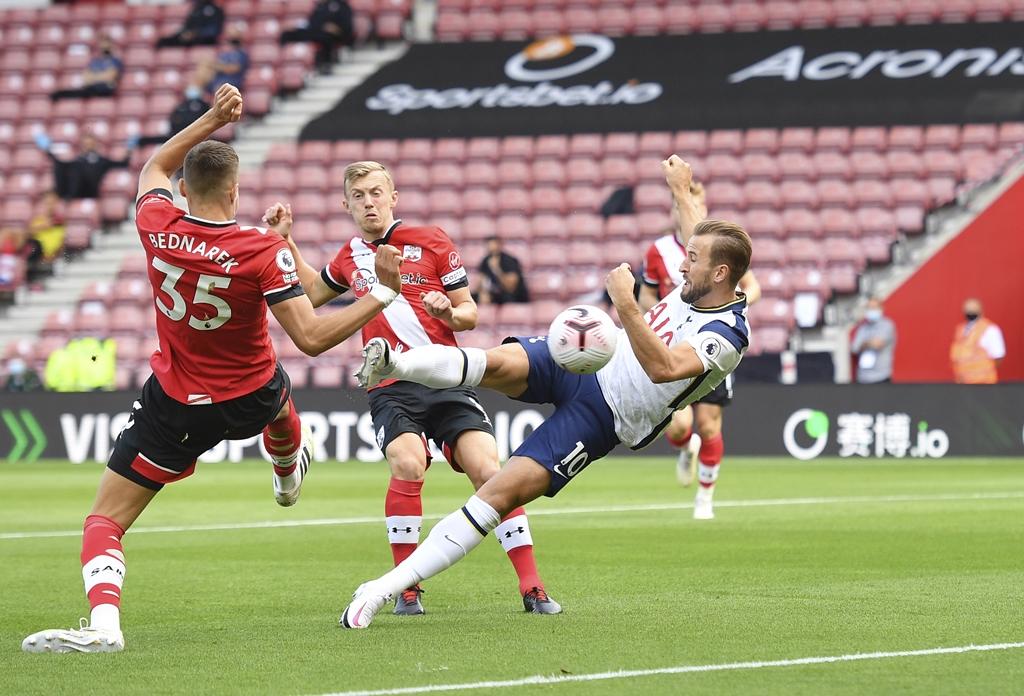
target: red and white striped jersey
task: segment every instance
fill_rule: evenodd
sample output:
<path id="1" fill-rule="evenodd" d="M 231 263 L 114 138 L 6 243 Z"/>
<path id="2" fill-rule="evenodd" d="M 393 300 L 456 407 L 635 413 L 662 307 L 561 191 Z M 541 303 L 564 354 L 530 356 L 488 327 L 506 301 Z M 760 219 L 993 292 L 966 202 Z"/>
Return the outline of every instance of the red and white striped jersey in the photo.
<path id="1" fill-rule="evenodd" d="M 643 282 L 650 286 L 658 288 L 659 299 L 663 299 L 684 281 L 680 268 L 686 254 L 686 250 L 678 241 L 674 234 L 668 234 L 661 237 L 654 241 L 646 254 L 643 272 Z"/>
<path id="2" fill-rule="evenodd" d="M 364 345 L 373 337 L 384 337 L 397 352 L 430 344 L 458 346 L 454 333 L 446 323 L 430 316 L 423 305 L 419 294 L 433 291 L 448 292 L 468 286 L 468 276 L 458 252 L 448 235 L 438 227 L 403 227 L 397 219 L 381 240 L 370 244 L 361 237 L 355 237 L 345 244 L 326 268 L 321 271 L 321 277 L 330 288 L 339 293 L 351 288 L 357 297 L 367 295 L 377 282 L 374 267 L 376 244 L 389 244 L 399 249 L 404 260 L 402 267 L 402 291 L 395 301 L 362 329 L 362 338 Z M 384 386 L 396 380 L 386 380 L 377 386 Z"/>

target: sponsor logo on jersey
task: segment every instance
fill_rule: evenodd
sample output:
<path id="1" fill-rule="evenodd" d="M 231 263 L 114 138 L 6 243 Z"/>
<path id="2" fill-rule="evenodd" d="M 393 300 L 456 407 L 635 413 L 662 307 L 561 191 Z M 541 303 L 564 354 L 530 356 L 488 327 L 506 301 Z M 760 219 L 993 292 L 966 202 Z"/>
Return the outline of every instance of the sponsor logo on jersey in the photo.
<path id="1" fill-rule="evenodd" d="M 292 254 L 288 248 L 283 248 L 278 250 L 276 257 L 277 266 L 286 273 L 292 273 L 296 271 L 296 263 Z"/>
<path id="2" fill-rule="evenodd" d="M 430 280 L 421 273 L 418 272 L 414 274 L 402 274 L 401 279 L 403 284 L 416 285 L 426 285 Z"/>
<path id="3" fill-rule="evenodd" d="M 422 259 L 422 248 L 414 245 L 405 245 L 403 252 L 403 258 L 408 260 L 411 262 L 416 262 Z"/>
<path id="4" fill-rule="evenodd" d="M 467 273 L 465 269 L 460 267 L 450 273 L 446 274 L 440 278 L 442 285 L 447 286 L 459 281 L 467 277 Z"/>
<path id="5" fill-rule="evenodd" d="M 461 257 L 457 251 L 452 251 L 449 255 L 449 264 L 452 269 L 456 269 L 461 267 L 462 265 Z"/>
<path id="6" fill-rule="evenodd" d="M 376 276 L 368 270 L 364 269 L 355 269 L 350 276 L 349 285 L 353 290 L 357 297 L 362 297 L 376 284 L 377 280 Z"/>

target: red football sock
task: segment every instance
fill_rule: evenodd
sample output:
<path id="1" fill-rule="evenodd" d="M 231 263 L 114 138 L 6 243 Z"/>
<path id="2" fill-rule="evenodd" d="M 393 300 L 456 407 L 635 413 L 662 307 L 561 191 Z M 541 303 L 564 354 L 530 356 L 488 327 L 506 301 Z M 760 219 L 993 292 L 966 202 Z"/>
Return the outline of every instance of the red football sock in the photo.
<path id="1" fill-rule="evenodd" d="M 396 567 L 417 549 L 422 523 L 422 506 L 421 491 L 424 481 L 408 481 L 391 478 L 385 501 L 385 512 L 387 531 Z"/>
<path id="2" fill-rule="evenodd" d="M 694 431 L 690 427 L 682 437 L 678 439 L 674 439 L 668 432 L 666 436 L 670 445 L 677 450 L 681 450 L 685 448 L 689 442 Z"/>
<path id="3" fill-rule="evenodd" d="M 521 595 L 536 587 L 543 589 L 544 585 L 539 575 L 533 549 L 532 537 L 524 508 L 520 506 L 509 513 L 495 529 L 494 534 L 505 551 L 513 565 L 519 579 L 519 589 Z"/>
<path id="4" fill-rule="evenodd" d="M 699 453 L 700 465 L 698 475 L 700 485 L 706 487 L 713 486 L 717 478 L 720 464 L 724 450 L 724 444 L 721 432 L 712 438 L 703 440 Z"/>
<path id="5" fill-rule="evenodd" d="M 124 556 L 121 541 L 124 531 L 118 524 L 109 518 L 99 515 L 90 515 L 86 518 L 83 535 L 81 558 L 85 580 L 85 586 L 91 609 L 95 609 L 99 605 L 112 605 L 119 610 L 121 593 L 125 570 Z"/>
<path id="6" fill-rule="evenodd" d="M 263 431 L 263 442 L 266 449 L 274 460 L 274 472 L 280 477 L 288 476 L 294 472 L 297 463 L 294 459 L 288 464 L 283 466 L 278 464 L 277 459 L 286 459 L 294 455 L 298 450 L 301 444 L 301 422 L 298 414 L 290 397 L 288 402 L 289 412 L 288 416 L 270 423 Z"/>

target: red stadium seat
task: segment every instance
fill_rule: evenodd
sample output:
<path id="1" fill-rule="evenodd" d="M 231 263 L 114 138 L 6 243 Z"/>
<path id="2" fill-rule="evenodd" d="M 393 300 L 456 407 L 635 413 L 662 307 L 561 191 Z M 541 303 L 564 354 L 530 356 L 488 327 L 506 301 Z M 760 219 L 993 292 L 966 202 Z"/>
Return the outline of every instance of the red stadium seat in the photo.
<path id="1" fill-rule="evenodd" d="M 519 186 L 532 186 L 533 182 L 532 172 L 529 164 L 521 160 L 507 160 L 501 162 L 497 168 L 497 183 L 502 186 L 516 185 Z"/>
<path id="2" fill-rule="evenodd" d="M 598 31 L 600 26 L 600 22 L 597 14 L 591 7 L 570 6 L 562 12 L 565 25 L 565 31 L 569 33 L 594 33 Z"/>
<path id="3" fill-rule="evenodd" d="M 605 225 L 605 233 L 606 239 L 617 241 L 622 241 L 633 244 L 640 238 L 640 225 L 635 215 L 615 215 L 607 218 Z"/>
<path id="4" fill-rule="evenodd" d="M 809 128 L 785 128 L 780 132 L 779 148 L 781 152 L 785 152 L 794 151 L 808 153 L 812 152 L 814 148 L 815 132 Z"/>
<path id="5" fill-rule="evenodd" d="M 693 155 L 704 156 L 708 150 L 708 137 L 706 131 L 680 131 L 675 134 L 674 140 L 673 153 L 679 155 L 685 159 Z M 606 146 L 606 150 L 610 153 L 611 149 Z"/>
<path id="6" fill-rule="evenodd" d="M 893 191 L 896 187 L 896 181 L 891 188 L 886 182 L 874 179 L 855 180 L 852 188 L 856 206 L 871 206 L 891 208 L 894 202 Z"/>
<path id="7" fill-rule="evenodd" d="M 821 151 L 814 154 L 812 159 L 819 179 L 840 179 L 847 180 L 851 178 L 853 174 L 858 173 L 856 166 L 857 157 L 866 153 L 852 153 L 849 159 L 840 153 L 833 151 Z M 875 156 L 881 161 L 884 167 L 884 160 L 879 156 Z"/>
<path id="8" fill-rule="evenodd" d="M 489 162 L 495 162 L 499 159 L 500 151 L 500 139 L 487 137 L 471 138 L 468 142 L 467 156 L 469 160 L 481 160 Z"/>
<path id="9" fill-rule="evenodd" d="M 925 208 L 921 206 L 911 205 L 899 205 L 894 212 L 897 228 L 902 232 L 906 234 L 918 234 L 924 231 Z"/>
<path id="10" fill-rule="evenodd" d="M 889 165 L 890 171 L 892 177 L 922 177 L 925 173 L 924 163 L 921 158 L 917 153 L 908 151 L 895 150 L 889 152 L 886 157 Z"/>
<path id="11" fill-rule="evenodd" d="M 463 240 L 467 242 L 482 242 L 497 235 L 497 224 L 493 217 L 487 214 L 467 214 L 462 221 Z"/>
<path id="12" fill-rule="evenodd" d="M 831 207 L 852 208 L 856 199 L 853 190 L 847 182 L 836 179 L 823 179 L 816 184 L 818 195 L 818 202 L 821 207 Z"/>
<path id="13" fill-rule="evenodd" d="M 692 9 L 685 7 L 691 14 L 691 20 L 682 31 L 675 25 L 671 31 L 667 31 L 667 23 L 665 13 L 662 8 L 654 4 L 638 3 L 631 8 L 632 34 L 639 36 L 657 35 L 663 33 L 689 33 L 692 29 Z"/>
<path id="14" fill-rule="evenodd" d="M 695 10 L 686 4 L 670 4 L 664 8 L 663 19 L 664 31 L 669 34 L 687 34 L 702 28 Z M 639 26 L 639 18 L 634 11 L 634 18 L 635 26 Z"/>
<path id="15" fill-rule="evenodd" d="M 497 37 L 499 29 L 499 18 L 496 12 L 490 8 L 477 8 L 470 11 L 467 16 L 468 22 L 467 27 L 468 35 L 468 39 L 474 41 L 492 41 Z"/>
<path id="16" fill-rule="evenodd" d="M 780 173 L 778 161 L 775 157 L 763 152 L 755 152 L 744 154 L 741 159 L 741 166 L 744 171 L 747 180 L 758 179 L 766 179 L 772 181 L 778 181 Z"/>
<path id="17" fill-rule="evenodd" d="M 878 235 L 876 234 L 866 235 L 860 240 L 869 261 L 879 264 L 886 264 L 890 262 L 891 256 L 892 237 L 888 234 Z"/>
<path id="18" fill-rule="evenodd" d="M 433 192 L 430 198 L 430 213 L 433 215 L 451 215 L 457 217 L 461 217 L 463 213 L 463 207 L 462 196 L 457 192 L 443 189 Z"/>
<path id="19" fill-rule="evenodd" d="M 947 150 L 942 149 L 938 150 L 926 150 L 922 156 L 925 173 L 929 176 L 942 175 L 947 175 L 953 178 L 959 178 L 962 172 L 962 164 L 960 158 L 955 154 Z"/>
<path id="20" fill-rule="evenodd" d="M 854 214 L 844 208 L 822 208 L 817 217 L 821 222 L 821 231 L 825 237 L 835 236 L 844 237 L 860 237 L 860 228 L 857 223 L 857 219 Z"/>
<path id="21" fill-rule="evenodd" d="M 773 237 L 780 238 L 784 236 L 786 232 L 781 216 L 774 211 L 761 209 L 749 211 L 747 218 L 747 224 L 745 228 L 749 234 L 755 237 Z M 755 239 L 755 247 L 760 241 Z"/>
<path id="22" fill-rule="evenodd" d="M 380 139 L 369 141 L 366 148 L 366 159 L 378 162 L 389 168 L 394 166 L 400 161 L 399 152 L 399 141 L 391 139 Z"/>
<path id="23" fill-rule="evenodd" d="M 297 152 L 295 162 L 301 165 L 305 164 L 318 165 L 327 167 L 336 162 L 332 156 L 332 143 L 324 141 L 305 141 L 298 144 Z M 248 98 L 248 91 L 245 97 Z"/>
<path id="24" fill-rule="evenodd" d="M 633 200 L 633 205 L 636 212 L 658 211 L 667 212 L 671 210 L 671 195 L 667 188 L 664 184 L 642 183 L 635 188 Z"/>
<path id="25" fill-rule="evenodd" d="M 527 161 L 532 160 L 534 151 L 534 141 L 532 137 L 526 136 L 510 136 L 502 139 L 499 154 L 499 159 L 503 161 L 511 159 L 517 159 Z"/>
<path id="26" fill-rule="evenodd" d="M 812 159 L 803 152 L 797 151 L 784 151 L 779 154 L 777 159 L 779 168 L 779 172 L 782 179 L 813 180 L 817 179 L 817 169 Z"/>
<path id="27" fill-rule="evenodd" d="M 747 207 L 754 208 L 760 208 L 779 209 L 781 206 L 781 194 L 778 186 L 768 181 L 758 180 L 745 182 L 743 189 Z"/>
<path id="28" fill-rule="evenodd" d="M 780 327 L 790 331 L 795 325 L 792 303 L 781 298 L 767 298 L 763 301 L 756 303 L 748 309 L 748 316 L 752 325 L 760 328 L 771 326 Z"/>
<path id="29" fill-rule="evenodd" d="M 494 187 L 500 180 L 500 176 L 498 170 L 492 162 L 488 160 L 470 160 L 463 168 L 464 186 L 485 187 Z"/>
<path id="30" fill-rule="evenodd" d="M 897 204 L 913 204 L 922 207 L 931 206 L 931 195 L 925 182 L 919 180 L 901 179 L 897 179 L 892 182 L 891 190 L 892 194 L 890 204 L 886 207 L 891 207 L 893 201 Z"/>
<path id="31" fill-rule="evenodd" d="M 732 4 L 732 10 L 733 30 L 738 32 L 749 31 L 756 31 L 765 27 L 767 23 L 767 15 L 764 7 L 760 4 L 753 2 L 741 2 Z"/>
<path id="32" fill-rule="evenodd" d="M 890 173 L 889 164 L 886 158 L 876 152 L 870 151 L 855 151 L 851 153 L 849 161 L 853 174 L 860 178 L 888 178 Z"/>
<path id="33" fill-rule="evenodd" d="M 777 153 L 779 146 L 779 133 L 776 129 L 762 128 L 756 128 L 745 131 L 743 138 L 743 150 L 749 153 L 758 152 Z"/>
<path id="34" fill-rule="evenodd" d="M 412 161 L 408 162 L 404 161 L 396 167 L 393 173 L 393 178 L 397 186 L 397 182 L 401 182 L 401 191 L 412 190 L 422 191 L 430 189 L 430 171 L 423 163 Z"/>
<path id="35" fill-rule="evenodd" d="M 806 181 L 800 180 L 791 180 L 782 182 L 779 188 L 779 192 L 781 200 L 781 205 L 787 207 L 803 207 L 812 209 L 816 209 L 819 205 L 819 194 L 815 186 Z"/>
<path id="36" fill-rule="evenodd" d="M 782 213 L 783 224 L 787 234 L 791 240 L 793 235 L 803 237 L 820 237 L 823 231 L 820 219 L 814 211 L 802 208 L 785 209 Z M 806 259 L 795 258 L 793 248 L 789 248 L 790 259 L 802 261 Z"/>
<path id="37" fill-rule="evenodd" d="M 564 34 L 566 31 L 566 23 L 562 12 L 559 9 L 548 7 L 535 10 L 533 16 L 535 29 L 534 33 L 536 37 L 540 38 L 553 35 Z"/>
<path id="38" fill-rule="evenodd" d="M 536 186 L 531 193 L 531 200 L 533 207 L 535 213 L 551 213 L 564 214 L 566 207 L 565 197 L 561 189 L 553 186 Z"/>
<path id="39" fill-rule="evenodd" d="M 715 33 L 727 31 L 733 28 L 734 22 L 734 18 L 730 6 L 714 4 L 701 4 L 696 7 L 695 22 L 700 31 L 704 33 Z"/>
<path id="40" fill-rule="evenodd" d="M 360 140 L 340 140 L 333 143 L 331 150 L 331 161 L 346 166 L 350 163 L 365 160 L 366 143 Z"/>
<path id="41" fill-rule="evenodd" d="M 588 157 L 574 157 L 569 159 L 566 165 L 566 181 L 568 185 L 577 184 L 588 184 L 594 186 L 599 186 L 602 182 L 601 172 L 595 160 Z"/>
<path id="42" fill-rule="evenodd" d="M 533 181 L 538 184 L 561 186 L 565 184 L 566 180 L 566 173 L 565 166 L 557 160 L 551 159 L 535 159 L 531 166 Z"/>
<path id="43" fill-rule="evenodd" d="M 737 155 L 742 154 L 744 143 L 743 131 L 737 130 L 715 130 L 710 133 L 708 144 L 708 151 L 713 154 L 722 153 Z"/>
<path id="44" fill-rule="evenodd" d="M 890 151 L 899 150 L 905 150 L 918 151 L 922 148 L 924 141 L 924 129 L 920 126 L 895 126 L 890 129 L 888 141 L 888 148 Z"/>
<path id="45" fill-rule="evenodd" d="M 604 183 L 619 186 L 628 186 L 634 184 L 637 180 L 634 160 L 630 158 L 613 156 L 606 156 L 602 161 L 600 167 L 601 177 Z"/>
<path id="46" fill-rule="evenodd" d="M 907 0 L 904 7 L 904 22 L 908 24 L 927 24 L 932 22 L 937 18 L 940 6 L 940 4 L 931 0 Z"/>
<path id="47" fill-rule="evenodd" d="M 998 22 L 1010 16 L 1010 3 L 1006 0 L 977 0 L 975 4 L 975 11 L 974 20 L 977 22 Z"/>
<path id="48" fill-rule="evenodd" d="M 863 236 L 885 236 L 892 240 L 895 237 L 896 229 L 895 219 L 892 213 L 889 211 L 877 208 L 864 208 L 856 210 L 856 215 L 861 232 Z"/>
<path id="49" fill-rule="evenodd" d="M 568 152 L 568 157 L 583 156 L 593 159 L 597 159 L 603 156 L 605 144 L 603 135 L 585 133 L 583 134 L 575 134 L 570 137 Z"/>
<path id="50" fill-rule="evenodd" d="M 864 250 L 858 242 L 851 238 L 832 238 L 824 245 L 824 249 L 827 255 L 827 261 L 829 265 L 836 265 L 847 264 L 852 265 L 859 269 L 863 269 L 866 264 L 866 256 Z"/>
<path id="51" fill-rule="evenodd" d="M 960 149 L 961 133 L 959 125 L 931 125 L 926 127 L 924 133 L 924 147 L 927 149 L 935 149 L 947 151 Z"/>
<path id="52" fill-rule="evenodd" d="M 902 21 L 904 13 L 902 3 L 898 0 L 868 0 L 867 4 L 868 12 L 868 23 L 875 26 L 887 26 L 896 24 Z"/>
<path id="53" fill-rule="evenodd" d="M 850 294 L 858 292 L 859 288 L 859 277 L 861 269 L 854 265 L 845 263 L 837 264 L 830 263 L 826 268 L 825 272 L 827 285 L 831 288 L 834 294 Z"/>
<path id="54" fill-rule="evenodd" d="M 598 32 L 608 36 L 621 36 L 633 34 L 634 21 L 632 12 L 626 7 L 619 5 L 601 6 L 596 12 L 597 26 Z"/>
<path id="55" fill-rule="evenodd" d="M 599 189 L 592 186 L 576 186 L 570 185 L 566 190 L 565 197 L 567 212 L 597 212 L 603 203 L 603 198 Z"/>
<path id="56" fill-rule="evenodd" d="M 829 127 L 818 129 L 815 138 L 815 149 L 819 151 L 829 150 L 833 150 L 845 153 L 850 150 L 852 137 L 849 128 Z"/>
<path id="57" fill-rule="evenodd" d="M 438 12 L 437 21 L 435 27 L 435 33 L 438 40 L 445 42 L 455 42 L 462 41 L 469 36 L 469 19 L 467 15 L 459 11 L 447 11 L 442 9 Z"/>
<path id="58" fill-rule="evenodd" d="M 996 124 L 968 124 L 963 127 L 961 138 L 961 148 L 967 148 L 994 149 L 998 141 L 998 132 Z"/>
<path id="59" fill-rule="evenodd" d="M 507 41 L 524 40 L 533 35 L 535 28 L 532 14 L 524 9 L 520 8 L 502 8 L 498 18 L 498 30 L 501 39 Z"/>
<path id="60" fill-rule="evenodd" d="M 638 155 L 652 155 L 657 156 L 663 159 L 673 154 L 674 144 L 674 134 L 667 132 L 645 132 L 640 135 Z"/>
<path id="61" fill-rule="evenodd" d="M 717 181 L 727 180 L 730 181 L 742 181 L 746 174 L 743 168 L 741 161 L 736 157 L 730 154 L 718 153 L 711 154 L 706 158 L 704 163 L 708 178 Z"/>
<path id="62" fill-rule="evenodd" d="M 792 29 L 798 24 L 800 17 L 800 11 L 798 3 L 787 0 L 768 0 L 764 6 L 766 22 L 766 28 L 772 30 L 779 30 Z"/>
<path id="63" fill-rule="evenodd" d="M 450 161 L 440 161 L 431 165 L 429 169 L 429 177 L 428 186 L 436 188 L 448 188 L 460 190 L 464 187 L 464 171 L 462 166 Z"/>
<path id="64" fill-rule="evenodd" d="M 772 237 L 758 237 L 753 245 L 753 250 L 752 263 L 756 263 L 758 266 L 777 267 L 782 267 L 787 263 L 788 259 L 784 242 Z M 774 281 L 775 286 L 781 286 L 783 277 Z"/>
<path id="65" fill-rule="evenodd" d="M 463 193 L 463 203 L 465 215 L 476 213 L 494 216 L 497 211 L 497 202 L 495 194 L 489 189 L 472 187 L 474 188 L 467 188 Z"/>
<path id="66" fill-rule="evenodd" d="M 721 180 L 717 180 L 707 187 L 707 201 L 709 207 L 719 208 L 726 207 L 744 209 L 747 207 L 745 194 L 743 188 L 734 182 Z M 667 191 L 663 188 L 662 190 L 667 197 Z"/>
<path id="67" fill-rule="evenodd" d="M 888 146 L 888 133 L 886 129 L 881 127 L 858 127 L 853 130 L 851 144 L 853 150 L 866 150 L 878 152 L 882 152 L 886 150 Z"/>
<path id="68" fill-rule="evenodd" d="M 835 0 L 833 7 L 834 17 L 833 22 L 835 26 L 844 27 L 859 26 L 867 22 L 868 14 L 866 3 L 862 0 Z"/>
<path id="69" fill-rule="evenodd" d="M 513 240 L 530 240 L 532 235 L 532 231 L 528 218 L 524 212 L 516 212 L 511 214 L 502 214 L 497 218 L 496 225 L 496 235 L 506 242 Z M 521 264 L 527 265 L 521 256 L 520 258 Z"/>

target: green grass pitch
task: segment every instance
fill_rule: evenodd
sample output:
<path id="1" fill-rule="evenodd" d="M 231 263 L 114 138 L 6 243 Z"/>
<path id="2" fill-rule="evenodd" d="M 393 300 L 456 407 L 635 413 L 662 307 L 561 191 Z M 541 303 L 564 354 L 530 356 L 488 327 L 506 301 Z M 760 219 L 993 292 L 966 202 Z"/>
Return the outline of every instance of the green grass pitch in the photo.
<path id="1" fill-rule="evenodd" d="M 76 626 L 88 610 L 82 587 L 77 531 L 90 507 L 101 467 L 66 463 L 0 464 L 0 694 L 321 694 L 474 684 L 478 694 L 1006 694 L 1024 690 L 1024 648 L 620 677 L 599 680 L 486 686 L 480 684 L 539 676 L 576 677 L 605 673 L 1024 642 L 1024 463 L 1019 460 L 841 460 L 726 459 L 716 493 L 716 520 L 700 522 L 691 519 L 692 490 L 678 488 L 669 459 L 610 459 L 594 464 L 556 499 L 538 501 L 529 507 L 538 563 L 550 592 L 566 609 L 559 617 L 524 614 L 511 564 L 491 539 L 453 569 L 425 583 L 425 617 L 394 617 L 386 607 L 368 631 L 346 631 L 337 620 L 355 586 L 388 570 L 392 563 L 382 521 L 386 464 L 314 463 L 298 506 L 284 510 L 274 505 L 268 463 L 201 465 L 192 479 L 166 487 L 125 538 L 127 569 L 122 615 L 127 649 L 121 654 L 55 655 L 21 653 L 21 639 L 39 629 Z M 465 502 L 470 484 L 441 463 L 429 470 L 424 491 L 426 527 Z"/>

